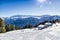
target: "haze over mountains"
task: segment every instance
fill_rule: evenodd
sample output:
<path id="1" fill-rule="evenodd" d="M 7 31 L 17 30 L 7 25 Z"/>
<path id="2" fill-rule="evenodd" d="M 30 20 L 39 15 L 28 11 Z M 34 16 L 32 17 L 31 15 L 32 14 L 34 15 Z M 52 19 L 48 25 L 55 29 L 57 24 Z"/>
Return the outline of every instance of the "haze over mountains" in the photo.
<path id="1" fill-rule="evenodd" d="M 8 24 L 9 24 L 17 26 L 22 27 L 28 24 L 32 24 L 34 26 L 39 23 L 42 22 L 46 21 L 44 20 L 50 21 L 57 20 L 55 19 L 60 19 L 60 16 L 56 15 L 52 16 L 48 15 L 37 16 L 25 15 L 13 15 L 15 16 L 7 17 L 3 17 L 5 25 Z"/>

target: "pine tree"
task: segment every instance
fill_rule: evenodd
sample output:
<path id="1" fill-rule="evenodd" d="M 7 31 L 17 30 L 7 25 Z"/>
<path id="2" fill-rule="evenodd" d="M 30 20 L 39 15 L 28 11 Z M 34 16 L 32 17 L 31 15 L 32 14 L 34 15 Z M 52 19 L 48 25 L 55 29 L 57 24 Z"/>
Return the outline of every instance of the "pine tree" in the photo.
<path id="1" fill-rule="evenodd" d="M 34 27 L 30 24 L 26 25 L 25 24 L 25 28 L 24 26 L 23 29 L 27 28 L 31 28 Z"/>
<path id="2" fill-rule="evenodd" d="M 15 30 L 19 30 L 22 29 L 22 28 L 15 26 Z"/>
<path id="3" fill-rule="evenodd" d="M 8 24 L 5 26 L 6 30 L 7 31 L 11 31 L 11 26 L 12 25 Z"/>
<path id="4" fill-rule="evenodd" d="M 12 25 L 11 28 L 11 30 L 16 30 L 15 27 L 15 25 Z"/>
<path id="5" fill-rule="evenodd" d="M 2 33 L 6 32 L 6 31 L 3 20 L 0 18 L 0 33 Z"/>

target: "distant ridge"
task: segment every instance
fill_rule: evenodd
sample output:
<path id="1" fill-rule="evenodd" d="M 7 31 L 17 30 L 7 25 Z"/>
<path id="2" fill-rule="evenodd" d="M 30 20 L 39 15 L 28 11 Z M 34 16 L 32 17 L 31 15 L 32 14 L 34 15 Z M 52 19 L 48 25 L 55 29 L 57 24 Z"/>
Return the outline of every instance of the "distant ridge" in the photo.
<path id="1" fill-rule="evenodd" d="M 27 24 L 30 24 L 35 25 L 41 22 L 44 22 L 45 20 L 50 21 L 57 20 L 55 19 L 60 19 L 60 16 L 56 15 L 52 16 L 48 15 L 37 16 L 27 15 L 14 15 L 10 17 L 5 17 L 7 18 L 3 17 L 4 21 L 5 24 L 9 24 L 17 26 L 23 26 Z"/>

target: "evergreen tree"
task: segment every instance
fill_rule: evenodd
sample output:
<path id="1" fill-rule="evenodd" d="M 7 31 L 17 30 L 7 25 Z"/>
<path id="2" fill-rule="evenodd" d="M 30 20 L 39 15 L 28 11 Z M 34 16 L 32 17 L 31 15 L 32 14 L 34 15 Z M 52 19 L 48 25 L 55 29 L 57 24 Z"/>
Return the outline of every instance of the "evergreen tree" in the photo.
<path id="1" fill-rule="evenodd" d="M 12 25 L 11 28 L 11 30 L 16 30 L 15 27 L 15 25 Z"/>
<path id="2" fill-rule="evenodd" d="M 60 19 L 57 19 L 54 21 L 60 23 Z"/>
<path id="3" fill-rule="evenodd" d="M 2 33 L 6 32 L 6 31 L 3 20 L 0 18 L 0 33 Z"/>
<path id="4" fill-rule="evenodd" d="M 11 26 L 12 25 L 8 24 L 5 26 L 6 30 L 7 31 L 11 31 Z"/>
<path id="5" fill-rule="evenodd" d="M 15 30 L 17 30 L 22 29 L 22 28 L 15 26 Z"/>
<path id="6" fill-rule="evenodd" d="M 30 28 L 34 27 L 30 24 L 26 25 L 22 28 L 24 29 L 26 28 Z"/>

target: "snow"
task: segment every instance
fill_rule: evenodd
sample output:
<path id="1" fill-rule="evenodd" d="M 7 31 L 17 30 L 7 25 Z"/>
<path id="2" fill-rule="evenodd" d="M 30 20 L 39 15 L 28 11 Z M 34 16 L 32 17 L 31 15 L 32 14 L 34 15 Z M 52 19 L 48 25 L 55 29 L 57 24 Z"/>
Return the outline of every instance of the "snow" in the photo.
<path id="1" fill-rule="evenodd" d="M 40 24 L 42 25 L 37 26 L 40 27 L 44 27 L 44 25 Z"/>
<path id="2" fill-rule="evenodd" d="M 55 24 L 50 27 L 42 30 L 40 30 L 36 29 L 38 28 L 26 29 L 18 30 L 12 31 L 5 33 L 1 33 L 0 36 L 0 40 L 60 40 L 60 28 L 59 24 L 57 24 L 59 25 Z M 56 25 L 58 26 L 53 26 Z"/>
<path id="3" fill-rule="evenodd" d="M 51 25 L 53 23 L 48 23 L 50 22 L 46 23 L 44 24 L 46 25 Z"/>

